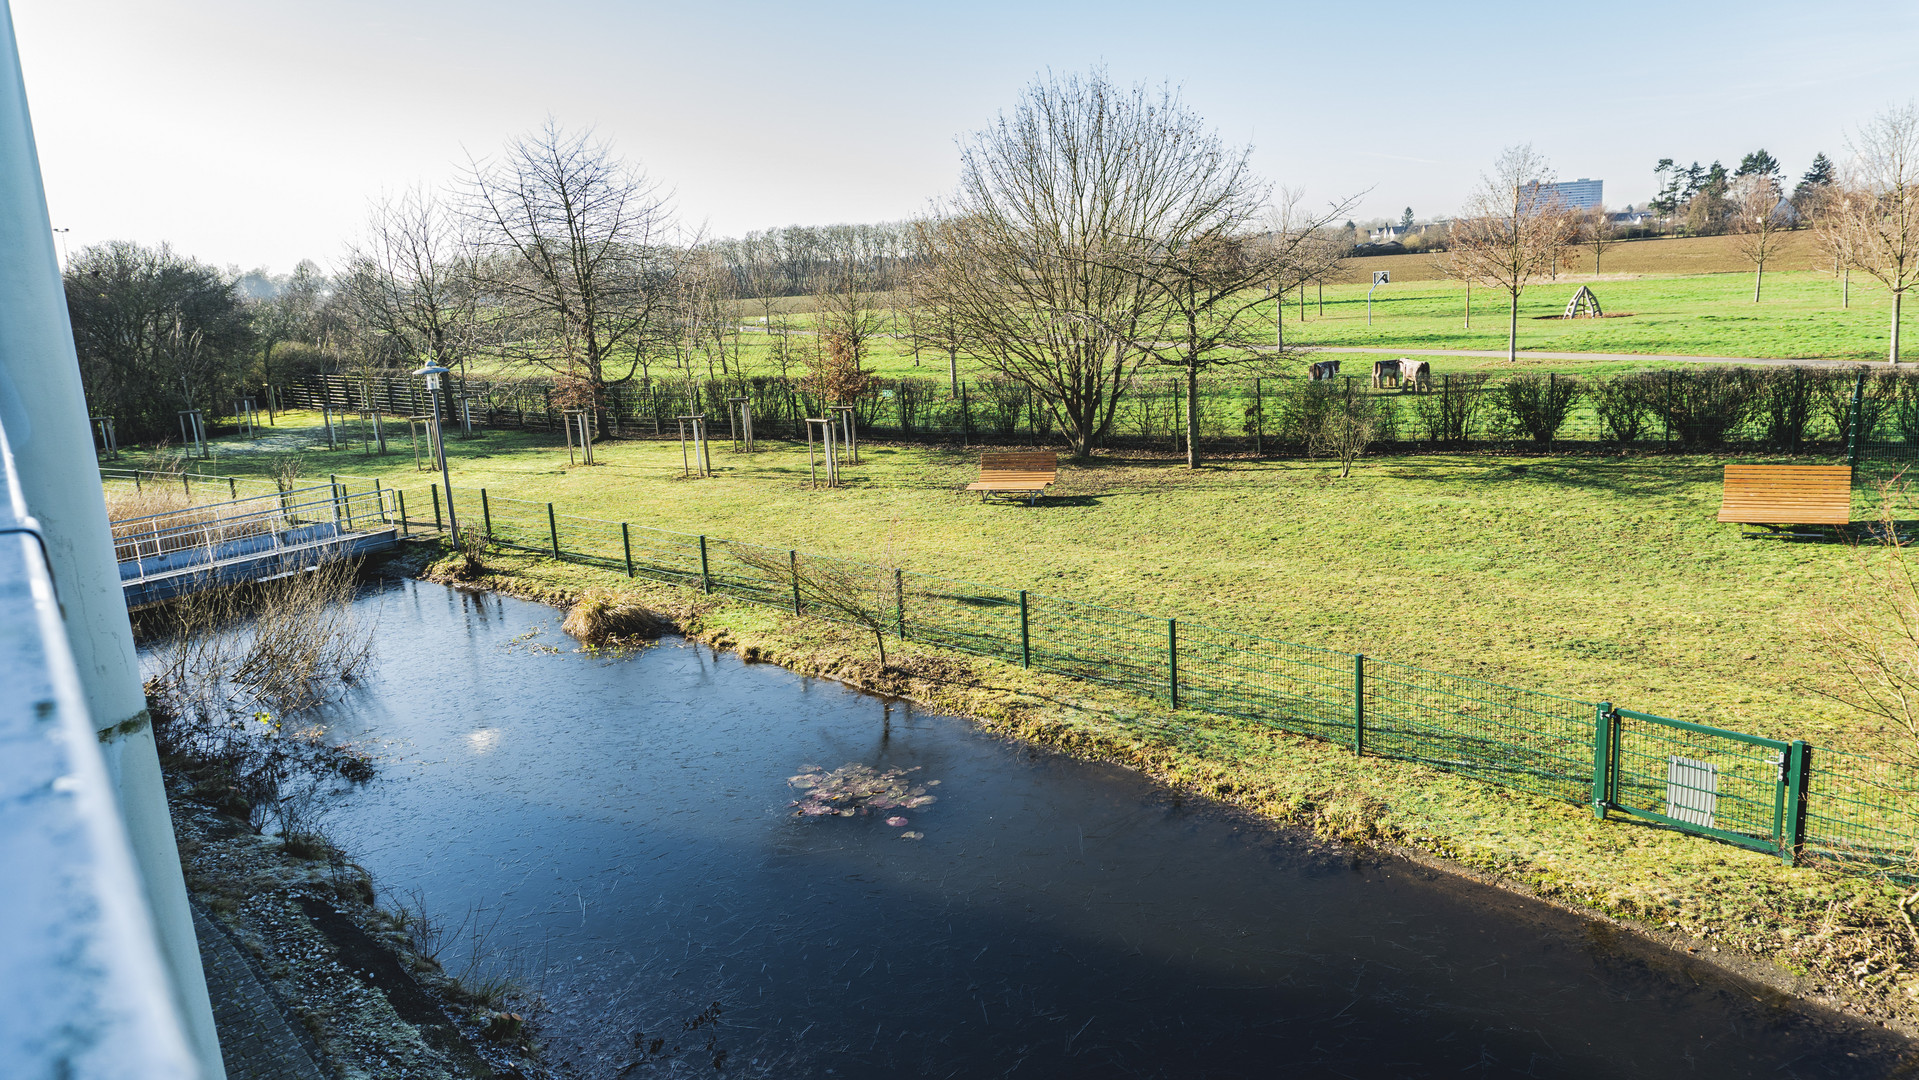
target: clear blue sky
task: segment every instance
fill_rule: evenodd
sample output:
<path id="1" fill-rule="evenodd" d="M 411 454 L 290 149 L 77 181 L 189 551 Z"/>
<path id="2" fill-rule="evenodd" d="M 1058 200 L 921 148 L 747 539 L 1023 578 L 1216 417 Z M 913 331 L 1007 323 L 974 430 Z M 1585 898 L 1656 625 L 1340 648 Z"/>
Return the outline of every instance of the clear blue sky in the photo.
<path id="1" fill-rule="evenodd" d="M 1371 188 L 1358 217 L 1450 214 L 1504 145 L 1531 140 L 1565 178 L 1604 178 L 1610 205 L 1643 202 L 1657 157 L 1728 161 L 1763 145 L 1796 176 L 1817 150 L 1840 156 L 1846 131 L 1881 108 L 1919 95 L 1919 3 L 1828 0 L 1822 3 L 1654 4 L 1219 3 L 1205 8 L 1119 2 L 950 4 L 502 2 L 495 0 L 12 0 L 53 217 L 74 247 L 107 239 L 163 240 L 213 263 L 286 270 L 302 256 L 333 266 L 378 194 L 448 179 L 469 151 L 481 156 L 547 117 L 597 130 L 675 191 L 682 218 L 719 236 L 779 224 L 893 219 L 916 211 L 955 182 L 955 136 L 983 125 L 1041 70 L 1077 71 L 1102 62 L 1117 80 L 1170 81 L 1229 140 L 1252 144 L 1262 174 L 1322 198 Z"/>

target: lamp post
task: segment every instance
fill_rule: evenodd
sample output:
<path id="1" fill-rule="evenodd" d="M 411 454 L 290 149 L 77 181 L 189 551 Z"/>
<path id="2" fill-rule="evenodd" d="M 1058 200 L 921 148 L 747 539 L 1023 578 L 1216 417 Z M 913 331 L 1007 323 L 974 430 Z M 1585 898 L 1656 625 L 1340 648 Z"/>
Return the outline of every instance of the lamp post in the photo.
<path id="1" fill-rule="evenodd" d="M 459 544 L 459 533 L 441 427 L 441 409 L 440 396 L 443 377 L 449 373 L 448 369 L 430 361 L 424 366 L 412 373 L 426 378 L 432 405 L 432 430 L 434 446 L 446 493 L 449 528 L 455 545 Z"/>

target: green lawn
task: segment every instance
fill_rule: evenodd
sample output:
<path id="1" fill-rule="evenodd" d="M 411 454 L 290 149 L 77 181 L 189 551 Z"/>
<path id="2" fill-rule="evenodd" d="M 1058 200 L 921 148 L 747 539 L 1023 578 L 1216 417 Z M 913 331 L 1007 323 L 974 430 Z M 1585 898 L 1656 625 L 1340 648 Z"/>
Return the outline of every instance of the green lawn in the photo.
<path id="1" fill-rule="evenodd" d="M 1521 300 L 1520 348 L 1545 351 L 1858 360 L 1883 360 L 1887 349 L 1890 295 L 1862 275 L 1855 275 L 1850 308 L 1841 308 L 1838 283 L 1829 275 L 1806 271 L 1768 273 L 1761 302 L 1753 304 L 1751 274 L 1565 276 L 1530 286 Z M 1295 294 L 1289 294 L 1284 327 L 1286 341 L 1293 345 L 1375 348 L 1386 354 L 1415 348 L 1504 350 L 1507 339 L 1506 294 L 1476 286 L 1471 329 L 1464 328 L 1465 288 L 1452 280 L 1422 280 L 1388 284 L 1375 291 L 1371 326 L 1367 325 L 1366 284 L 1328 285 L 1322 306 L 1310 291 L 1303 323 Z M 947 357 L 929 348 L 914 356 L 903 313 L 896 323 L 890 317 L 865 362 L 869 368 L 886 377 L 947 378 Z M 727 367 L 757 375 L 780 374 L 773 335 L 751 329 L 728 345 Z M 1556 318 L 1581 283 L 1592 288 L 1611 317 L 1598 320 Z M 795 330 L 793 349 L 810 346 L 810 298 L 781 298 Z M 1544 362 L 1559 370 L 1621 370 L 1644 365 L 1614 361 L 1572 362 Z M 986 372 L 975 360 L 959 358 L 960 379 L 978 379 Z M 1460 358 L 1453 369 L 1505 367 L 1503 361 Z M 471 372 L 479 378 L 513 374 L 476 360 Z M 752 300 L 742 306 L 743 325 L 757 326 L 759 306 Z M 1919 317 L 1908 313 L 1906 336 L 1911 341 Z M 794 376 L 805 373 L 804 364 L 790 360 L 788 368 Z M 669 375 L 670 365 L 654 364 L 652 375 Z"/>
<path id="2" fill-rule="evenodd" d="M 920 446 L 869 446 L 841 491 L 808 490 L 805 447 L 777 442 L 751 457 L 715 449 L 716 478 L 683 481 L 677 443 L 601 443 L 598 466 L 572 468 L 551 436 L 498 431 L 449 445 L 455 487 L 470 520 L 477 512 L 476 491 L 545 503 L 567 513 L 856 558 L 1191 620 L 1342 650 L 1758 733 L 1851 745 L 1853 721 L 1799 687 L 1814 675 L 1803 626 L 1840 577 L 1855 572 L 1855 554 L 1844 545 L 1756 542 L 1715 521 L 1722 459 L 1709 456 L 1583 457 L 1434 456 L 1366 458 L 1347 481 L 1317 460 L 1236 461 L 1190 472 L 1171 460 L 1099 459 L 1091 467 L 1064 466 L 1053 497 L 1037 508 L 987 503 L 959 489 L 976 476 L 976 451 Z M 417 516 L 434 475 L 417 471 L 403 446 L 383 458 L 351 449 L 299 451 L 304 473 L 374 476 L 405 489 Z M 281 454 L 224 454 L 198 471 L 269 475 Z M 281 431 L 315 418 L 283 416 Z"/>
<path id="3" fill-rule="evenodd" d="M 1890 295 L 1861 276 L 1854 276 L 1851 308 L 1840 307 L 1839 287 L 1830 275 L 1802 272 L 1768 273 L 1760 303 L 1752 302 L 1752 275 L 1734 273 L 1609 279 L 1567 278 L 1535 284 L 1521 298 L 1519 348 L 1551 351 L 1734 356 L 1768 358 L 1884 359 L 1889 331 Z M 1324 316 L 1310 295 L 1304 323 L 1299 323 L 1297 303 L 1287 308 L 1287 338 L 1295 344 L 1405 348 L 1505 349 L 1507 338 L 1507 295 L 1475 287 L 1471 330 L 1464 328 L 1465 289 L 1453 281 L 1421 281 L 1380 286 L 1374 294 L 1372 326 L 1366 325 L 1366 285 L 1328 286 Z M 1554 318 L 1582 283 L 1591 287 L 1610 317 L 1598 320 Z"/>

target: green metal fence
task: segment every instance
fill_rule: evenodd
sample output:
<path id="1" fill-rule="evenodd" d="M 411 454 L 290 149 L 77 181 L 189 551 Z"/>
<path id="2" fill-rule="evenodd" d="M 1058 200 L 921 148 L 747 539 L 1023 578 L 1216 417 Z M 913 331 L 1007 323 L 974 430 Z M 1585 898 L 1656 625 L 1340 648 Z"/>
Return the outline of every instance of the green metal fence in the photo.
<path id="1" fill-rule="evenodd" d="M 1790 862 L 1808 854 L 1855 869 L 1919 878 L 1919 790 L 1910 765 L 1831 751 L 1358 655 L 1031 592 L 838 558 L 561 513 L 552 504 L 500 497 L 483 490 L 461 501 L 462 525 L 499 545 L 813 616 L 853 622 L 896 638 L 977 655 L 1116 688 L 1189 713 L 1234 717 L 1350 748 L 1356 753 L 1414 762 L 1537 795 L 1777 854 Z M 398 516 L 403 529 L 445 528 L 437 484 Z"/>

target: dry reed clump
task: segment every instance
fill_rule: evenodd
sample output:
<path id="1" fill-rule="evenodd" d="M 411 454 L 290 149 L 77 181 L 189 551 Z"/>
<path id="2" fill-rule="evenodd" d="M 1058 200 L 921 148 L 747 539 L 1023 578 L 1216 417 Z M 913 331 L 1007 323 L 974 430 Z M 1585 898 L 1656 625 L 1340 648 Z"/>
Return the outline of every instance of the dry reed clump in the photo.
<path id="1" fill-rule="evenodd" d="M 608 590 L 593 589 L 587 591 L 570 609 L 563 624 L 562 630 L 589 646 L 596 648 L 612 645 L 630 645 L 655 639 L 673 630 L 673 625 L 665 616 Z"/>
<path id="2" fill-rule="evenodd" d="M 371 660 L 371 627 L 363 624 L 351 605 L 357 581 L 357 564 L 335 561 L 269 581 L 205 590 L 141 615 L 143 630 L 158 640 L 148 655 L 146 689 L 155 740 L 166 766 L 219 809 L 262 829 L 269 816 L 277 820 L 289 840 L 313 832 L 311 817 L 319 789 L 337 778 L 356 783 L 372 776 L 371 759 L 351 747 L 326 744 L 318 729 L 290 728 L 284 718 L 325 701 L 364 672 Z"/>

